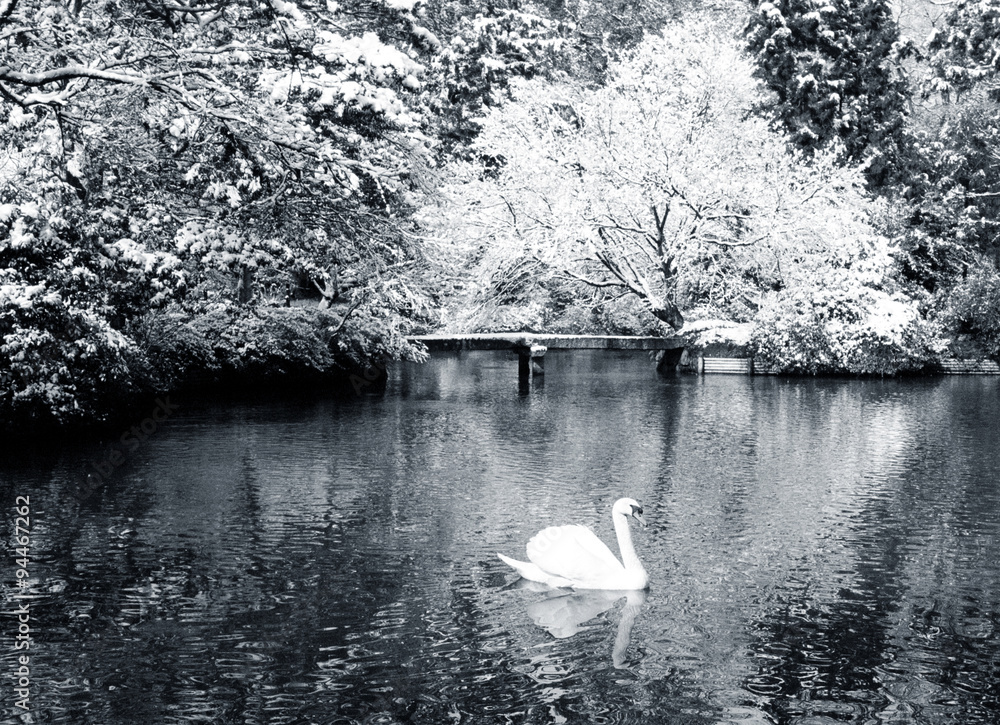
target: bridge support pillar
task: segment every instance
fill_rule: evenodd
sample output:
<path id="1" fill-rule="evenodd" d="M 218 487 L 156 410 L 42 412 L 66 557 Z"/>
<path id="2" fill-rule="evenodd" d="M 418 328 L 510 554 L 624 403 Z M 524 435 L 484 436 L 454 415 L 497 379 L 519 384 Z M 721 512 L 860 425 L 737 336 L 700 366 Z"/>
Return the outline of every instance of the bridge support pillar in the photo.
<path id="1" fill-rule="evenodd" d="M 677 348 L 658 352 L 656 358 L 656 367 L 658 374 L 665 375 L 675 374 L 679 366 L 683 364 L 685 348 Z"/>
<path id="2" fill-rule="evenodd" d="M 533 379 L 544 375 L 544 356 L 547 351 L 546 346 L 527 344 L 516 348 L 519 358 L 519 383 L 524 384 L 529 384 Z"/>

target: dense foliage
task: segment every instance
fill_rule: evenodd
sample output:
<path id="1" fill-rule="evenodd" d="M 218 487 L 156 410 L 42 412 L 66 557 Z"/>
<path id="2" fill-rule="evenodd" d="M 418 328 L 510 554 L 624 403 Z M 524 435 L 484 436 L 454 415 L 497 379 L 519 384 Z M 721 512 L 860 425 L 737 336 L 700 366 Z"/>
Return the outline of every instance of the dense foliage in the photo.
<path id="1" fill-rule="evenodd" d="M 996 307 L 991 305 L 1000 297 L 997 268 L 1000 263 L 1000 155 L 997 150 L 1000 139 L 1000 110 L 997 93 L 998 50 L 1000 46 L 1000 3 L 963 1 L 951 4 L 931 35 L 924 51 L 926 78 L 923 84 L 924 119 L 913 128 L 914 148 L 906 164 L 905 184 L 900 184 L 900 196 L 907 201 L 899 233 L 905 252 L 904 275 L 933 293 L 932 308 L 950 334 L 956 354 L 997 356 Z"/>
<path id="2" fill-rule="evenodd" d="M 997 154 L 998 123 L 997 86 L 1000 5 L 994 2 L 958 2 L 950 4 L 923 47 L 902 37 L 886 2 L 841 3 L 796 1 L 758 3 L 747 29 L 748 47 L 758 61 L 758 74 L 776 94 L 777 103 L 770 111 L 788 131 L 796 147 L 843 149 L 846 160 L 861 163 L 872 190 L 889 200 L 895 213 L 885 219 L 884 231 L 898 241 L 897 266 L 886 269 L 887 280 L 910 287 L 912 296 L 923 299 L 921 311 L 924 322 L 938 326 L 955 355 L 997 354 L 989 329 L 988 304 L 976 304 L 968 290 L 975 289 L 981 300 L 997 299 L 996 269 L 1000 259 L 1000 158 Z M 919 13 L 920 0 L 907 0 L 899 9 Z M 934 359 L 932 355 L 919 354 L 908 365 Z M 921 85 L 909 79 L 927 76 Z M 837 360 L 828 369 L 842 368 Z"/>
<path id="3" fill-rule="evenodd" d="M 109 409 L 107 397 L 125 401 L 132 392 L 174 385 L 192 364 L 203 374 L 216 371 L 336 370 L 380 354 L 420 356 L 393 331 L 429 307 L 405 277 L 419 256 L 396 218 L 406 207 L 434 153 L 426 132 L 425 68 L 420 53 L 435 42 L 404 2 L 371 8 L 235 2 L 210 6 L 163 3 L 79 3 L 66 7 L 28 0 L 10 0 L 0 12 L 6 55 L 0 73 L 5 161 L 0 169 L 3 365 L 11 382 L 0 396 L 0 407 L 13 419 L 71 421 L 100 416 Z M 324 315 L 265 309 L 290 303 L 297 297 L 323 302 Z M 178 318 L 189 327 L 187 335 L 164 334 Z M 159 361 L 174 356 L 179 368 L 165 373 Z M 372 28 L 379 27 L 400 46 L 384 43 Z M 371 337 L 372 320 L 380 320 L 382 329 Z"/>
<path id="4" fill-rule="evenodd" d="M 788 132 L 794 144 L 809 151 L 837 141 L 849 161 L 865 163 L 870 178 L 881 183 L 893 175 L 894 166 L 899 160 L 899 145 L 910 91 L 899 67 L 899 32 L 887 0 L 779 0 L 757 4 L 747 29 L 747 45 L 758 61 L 758 73 L 777 98 L 770 110 Z"/>
<path id="5" fill-rule="evenodd" d="M 444 202 L 427 210 L 425 224 L 451 243 L 451 255 L 476 272 L 450 319 L 457 327 L 506 328 L 512 325 L 572 331 L 599 328 L 648 333 L 635 318 L 636 304 L 677 330 L 689 319 L 719 318 L 755 324 L 755 344 L 766 365 L 783 371 L 889 373 L 923 364 L 934 354 L 935 329 L 922 321 L 917 301 L 891 280 L 894 247 L 875 226 L 882 207 L 867 195 L 860 173 L 837 163 L 832 153 L 816 152 L 809 159 L 788 149 L 788 140 L 752 111 L 766 96 L 753 78 L 754 67 L 730 34 L 716 24 L 688 22 L 671 25 L 610 67 L 606 84 L 593 88 L 551 83 L 519 83 L 513 102 L 488 114 L 475 146 L 482 160 L 455 167 L 455 181 L 443 188 Z M 807 328 L 821 350 L 797 344 Z M 622 296 L 633 301 L 632 308 L 620 308 Z"/>
<path id="6" fill-rule="evenodd" d="M 996 100 L 1000 89 L 996 79 L 1000 69 L 1000 3 L 995 0 L 956 0 L 942 26 L 934 31 L 929 43 L 931 62 L 937 76 L 933 85 L 934 89 L 949 95 L 965 93 L 976 89 L 985 90 Z"/>
<path id="7" fill-rule="evenodd" d="M 424 356 L 405 335 L 434 327 L 663 333 L 707 317 L 754 325 L 757 351 L 780 371 L 892 373 L 934 360 L 948 338 L 980 353 L 997 353 L 998 244 L 997 2 L 956 2 L 924 50 L 901 38 L 887 3 L 795 0 L 761 3 L 713 2 L 475 4 L 450 0 L 145 2 L 0 0 L 0 412 L 10 425 L 82 423 L 106 417 L 140 394 L 196 383 L 330 378 L 387 358 Z M 932 75 L 923 95 L 936 101 L 936 115 L 909 112 L 915 98 L 903 71 L 915 62 Z"/>

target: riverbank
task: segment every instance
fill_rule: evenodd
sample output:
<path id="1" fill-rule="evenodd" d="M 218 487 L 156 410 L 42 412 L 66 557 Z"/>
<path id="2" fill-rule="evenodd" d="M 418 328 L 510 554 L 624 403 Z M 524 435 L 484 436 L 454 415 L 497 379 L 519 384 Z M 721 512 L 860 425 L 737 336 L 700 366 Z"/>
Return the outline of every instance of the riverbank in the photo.
<path id="1" fill-rule="evenodd" d="M 0 398 L 3 437 L 9 443 L 31 439 L 46 439 L 51 433 L 77 437 L 114 435 L 145 418 L 167 396 L 227 395 L 231 400 L 253 399 L 263 394 L 355 396 L 379 394 L 384 390 L 387 366 L 394 360 L 424 361 L 428 353 L 423 340 L 444 338 L 440 335 L 408 337 L 368 315 L 351 319 L 344 309 L 322 309 L 314 305 L 289 307 L 218 304 L 197 315 L 169 311 L 150 315 L 128 327 L 118 346 L 95 346 L 96 354 L 20 362 L 7 372 Z M 819 345 L 815 333 L 811 349 L 798 349 L 798 358 L 782 361 L 770 358 L 757 330 L 750 325 L 713 320 L 690 323 L 677 338 L 663 338 L 664 345 L 677 349 L 678 370 L 692 372 L 744 372 L 798 376 L 885 376 L 1000 372 L 995 361 L 982 354 L 959 360 L 943 342 L 906 346 L 877 341 L 866 348 L 863 369 L 839 363 L 831 352 L 836 342 Z M 523 333 L 477 336 L 503 340 Z M 792 337 L 780 344 L 791 350 Z M 705 360 L 722 360 L 705 367 Z"/>
<path id="2" fill-rule="evenodd" d="M 1000 374 L 1000 366 L 988 350 L 967 335 L 947 337 L 928 323 L 921 334 L 904 334 L 890 328 L 876 329 L 871 325 L 857 325 L 861 330 L 852 330 L 846 325 L 815 325 L 810 328 L 776 329 L 750 323 L 739 324 L 720 320 L 703 320 L 685 327 L 681 334 L 685 344 L 685 353 L 681 360 L 680 368 L 690 372 L 741 372 L 754 374 L 853 377 L 886 377 L 940 374 Z"/>
<path id="3" fill-rule="evenodd" d="M 289 393 L 320 390 L 333 395 L 363 395 L 379 391 L 384 382 L 386 363 L 392 359 L 423 360 L 423 351 L 394 330 L 373 325 L 362 316 L 348 321 L 342 312 L 310 307 L 256 307 L 219 304 L 197 315 L 174 312 L 150 314 L 113 336 L 114 344 L 91 344 L 83 355 L 75 349 L 92 342 L 86 337 L 71 339 L 72 329 L 49 331 L 49 337 L 66 337 L 60 344 L 17 361 L 5 373 L 0 398 L 0 432 L 9 440 L 60 432 L 66 435 L 107 434 L 141 413 L 163 395 L 219 393 L 251 397 L 268 390 Z"/>

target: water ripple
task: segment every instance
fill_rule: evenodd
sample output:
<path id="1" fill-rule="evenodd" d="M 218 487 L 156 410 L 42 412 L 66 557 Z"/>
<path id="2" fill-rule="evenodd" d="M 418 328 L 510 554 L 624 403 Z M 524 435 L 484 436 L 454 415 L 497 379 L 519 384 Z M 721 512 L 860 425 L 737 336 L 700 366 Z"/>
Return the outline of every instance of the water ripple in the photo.
<path id="1" fill-rule="evenodd" d="M 999 659 L 1000 451 L 992 437 L 1000 409 L 997 381 L 958 379 L 910 381 L 796 381 L 732 376 L 657 378 L 645 357 L 553 354 L 543 388 L 520 397 L 511 361 L 488 355 L 449 356 L 422 368 L 395 369 L 385 399 L 272 402 L 242 406 L 191 403 L 92 498 L 78 505 L 62 490 L 98 448 L 3 468 L 0 491 L 37 498 L 36 566 L 29 587 L 44 630 L 33 676 L 46 722 L 381 723 L 625 723 L 666 722 L 818 725 L 837 722 L 989 725 L 1000 718 L 995 668 Z M 545 526 L 581 522 L 613 544 L 609 505 L 626 492 L 642 501 L 651 525 L 634 536 L 653 583 L 640 607 L 619 600 L 560 639 L 531 619 L 531 606 L 548 595 L 520 589 L 495 552 L 521 556 L 526 539 Z M 11 672 L 13 650 L 0 650 L 0 666 Z M 16 592 L 6 583 L 7 612 Z"/>

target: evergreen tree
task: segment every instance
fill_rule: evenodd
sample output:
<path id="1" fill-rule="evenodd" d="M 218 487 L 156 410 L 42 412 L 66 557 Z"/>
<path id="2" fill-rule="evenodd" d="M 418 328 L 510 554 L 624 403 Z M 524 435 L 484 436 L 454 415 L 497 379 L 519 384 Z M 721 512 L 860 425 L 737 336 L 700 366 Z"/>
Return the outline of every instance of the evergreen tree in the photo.
<path id="1" fill-rule="evenodd" d="M 935 31 L 929 43 L 930 61 L 936 77 L 932 85 L 934 90 L 943 93 L 947 98 L 978 87 L 984 89 L 995 100 L 1000 99 L 1000 86 L 997 82 L 997 76 L 1000 71 L 1000 0 L 990 0 L 974 2 L 958 0 L 944 19 L 943 27 Z"/>
<path id="2" fill-rule="evenodd" d="M 887 0 L 779 0 L 759 3 L 746 29 L 748 47 L 759 63 L 759 76 L 778 97 L 773 111 L 796 145 L 809 152 L 833 143 L 842 144 L 845 160 L 867 163 L 869 182 L 877 186 L 889 182 L 897 155 L 908 102 L 908 85 L 895 60 L 900 49 L 899 32 Z"/>

